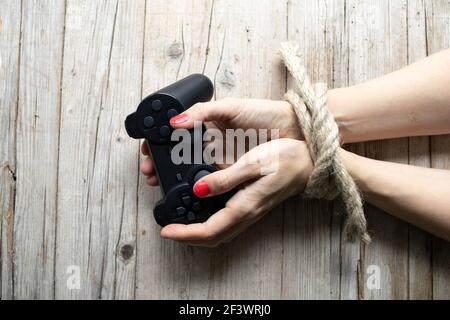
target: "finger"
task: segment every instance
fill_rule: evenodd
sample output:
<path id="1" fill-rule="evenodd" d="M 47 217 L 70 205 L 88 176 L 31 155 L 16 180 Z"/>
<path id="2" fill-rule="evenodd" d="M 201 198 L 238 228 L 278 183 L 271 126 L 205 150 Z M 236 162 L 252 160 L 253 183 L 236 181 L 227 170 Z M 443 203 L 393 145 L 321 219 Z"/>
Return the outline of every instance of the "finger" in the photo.
<path id="1" fill-rule="evenodd" d="M 219 236 L 211 240 L 177 240 L 180 242 L 187 245 L 194 246 L 213 248 L 218 246 L 224 243 L 228 243 L 232 241 L 237 237 L 262 218 L 263 218 L 268 211 L 267 211 L 252 218 L 247 220 L 248 215 L 250 211 L 254 211 L 254 208 L 250 207 L 246 208 L 240 208 L 241 213 L 238 215 L 237 220 L 241 222 L 236 224 L 225 232 L 224 232 Z M 242 190 L 237 193 L 242 195 L 247 191 Z"/>
<path id="2" fill-rule="evenodd" d="M 227 243 L 231 242 L 237 237 L 245 231 L 258 220 L 255 219 L 254 220 L 242 222 L 236 230 L 223 239 L 223 243 Z"/>
<path id="3" fill-rule="evenodd" d="M 211 241 L 203 241 L 205 240 L 198 241 L 194 241 L 190 240 L 186 241 L 178 241 L 178 242 L 191 246 L 203 247 L 210 248 L 214 248 L 229 241 L 227 239 L 231 238 L 234 234 L 236 236 L 239 234 L 247 228 L 248 222 L 244 221 L 246 222 L 241 222 L 235 225 L 218 237 L 218 238 Z"/>
<path id="4" fill-rule="evenodd" d="M 238 107 L 242 101 L 238 99 L 223 99 L 223 100 L 207 102 L 205 103 L 198 103 L 179 115 L 174 117 L 170 120 L 170 124 L 175 128 L 192 128 L 195 122 L 199 122 L 220 121 L 230 120 L 236 116 Z"/>
<path id="5" fill-rule="evenodd" d="M 159 181 L 157 177 L 155 176 L 151 176 L 147 177 L 146 181 L 148 185 L 153 186 L 157 186 L 159 185 Z"/>
<path id="6" fill-rule="evenodd" d="M 141 153 L 142 151 L 143 155 L 148 156 L 150 155 L 149 149 L 147 143 L 145 142 L 143 142 L 141 146 Z"/>
<path id="7" fill-rule="evenodd" d="M 161 237 L 177 241 L 200 241 L 213 242 L 220 238 L 227 231 L 240 222 L 240 221 L 230 209 L 226 207 L 210 217 L 206 222 L 188 225 L 174 224 L 164 227 L 161 231 Z"/>
<path id="8" fill-rule="evenodd" d="M 193 187 L 193 191 L 196 196 L 200 198 L 209 197 L 225 193 L 250 180 L 260 176 L 261 172 L 257 163 L 253 164 L 248 162 L 244 159 L 242 159 L 227 168 L 211 173 L 198 181 Z"/>
<path id="9" fill-rule="evenodd" d="M 141 163 L 140 167 L 140 171 L 145 175 L 149 176 L 154 174 L 155 172 L 155 170 L 152 158 L 148 157 Z"/>

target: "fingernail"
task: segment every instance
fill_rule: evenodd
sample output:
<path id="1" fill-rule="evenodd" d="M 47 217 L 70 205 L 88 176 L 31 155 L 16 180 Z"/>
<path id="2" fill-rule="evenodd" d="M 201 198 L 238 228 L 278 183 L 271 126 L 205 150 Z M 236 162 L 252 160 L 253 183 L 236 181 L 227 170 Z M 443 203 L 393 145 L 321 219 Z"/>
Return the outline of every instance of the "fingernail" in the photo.
<path id="1" fill-rule="evenodd" d="M 194 185 L 193 191 L 194 193 L 197 197 L 203 197 L 207 196 L 210 192 L 209 187 L 206 181 L 201 181 Z"/>
<path id="2" fill-rule="evenodd" d="M 182 124 L 188 121 L 189 119 L 189 117 L 187 115 L 183 114 L 176 116 L 172 118 L 171 117 L 170 123 L 173 127 L 173 125 L 177 125 Z"/>

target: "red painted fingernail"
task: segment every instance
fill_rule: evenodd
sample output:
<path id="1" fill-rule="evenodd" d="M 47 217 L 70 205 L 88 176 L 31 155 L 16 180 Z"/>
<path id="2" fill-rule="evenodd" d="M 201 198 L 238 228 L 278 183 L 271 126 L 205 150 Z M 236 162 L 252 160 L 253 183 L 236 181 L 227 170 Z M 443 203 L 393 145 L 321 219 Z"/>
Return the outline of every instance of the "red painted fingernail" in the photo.
<path id="1" fill-rule="evenodd" d="M 196 184 L 195 185 L 193 189 L 194 194 L 198 197 L 203 197 L 207 196 L 210 192 L 209 187 L 206 181 L 201 181 Z"/>
<path id="2" fill-rule="evenodd" d="M 172 126 L 182 124 L 188 121 L 189 119 L 189 117 L 187 115 L 183 114 L 176 116 L 170 119 L 170 123 Z"/>

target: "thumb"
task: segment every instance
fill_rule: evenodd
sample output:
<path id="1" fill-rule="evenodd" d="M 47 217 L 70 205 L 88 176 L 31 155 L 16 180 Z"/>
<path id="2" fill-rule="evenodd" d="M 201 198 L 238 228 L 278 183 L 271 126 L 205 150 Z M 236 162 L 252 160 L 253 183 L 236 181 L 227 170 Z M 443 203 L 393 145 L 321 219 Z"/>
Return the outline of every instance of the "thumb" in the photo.
<path id="1" fill-rule="evenodd" d="M 225 193 L 250 180 L 261 176 L 261 172 L 259 166 L 256 164 L 247 164 L 239 161 L 229 167 L 212 173 L 199 180 L 193 187 L 193 191 L 196 196 L 200 198 L 209 197 Z"/>
<path id="2" fill-rule="evenodd" d="M 220 121 L 229 120 L 235 117 L 237 112 L 237 108 L 240 103 L 240 99 L 223 99 L 223 100 L 207 102 L 205 103 L 198 103 L 179 115 L 174 117 L 170 119 L 170 123 L 172 127 L 177 128 L 182 128 L 186 129 L 194 127 L 194 122 L 199 122 Z"/>

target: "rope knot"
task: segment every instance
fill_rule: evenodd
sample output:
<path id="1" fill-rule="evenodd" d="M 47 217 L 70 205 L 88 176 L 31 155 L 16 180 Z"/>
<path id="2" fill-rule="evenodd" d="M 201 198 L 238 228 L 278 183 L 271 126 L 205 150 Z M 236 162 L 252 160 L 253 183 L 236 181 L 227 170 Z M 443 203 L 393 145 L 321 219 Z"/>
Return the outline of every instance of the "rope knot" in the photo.
<path id="1" fill-rule="evenodd" d="M 327 85 L 323 83 L 312 84 L 308 77 L 305 69 L 301 64 L 298 44 L 294 42 L 286 42 L 281 44 L 280 54 L 287 68 L 295 81 L 295 90 L 289 90 L 285 97 L 293 107 L 297 116 L 309 149 L 312 160 L 314 164 L 314 169 L 304 191 L 305 196 L 313 198 L 332 200 L 340 196 L 345 206 L 346 216 L 344 231 L 348 240 L 352 241 L 357 237 L 366 243 L 370 243 L 370 237 L 367 232 L 367 223 L 364 215 L 362 198 L 355 183 L 342 163 L 339 156 L 340 141 L 339 130 L 335 120 L 327 106 Z"/>

